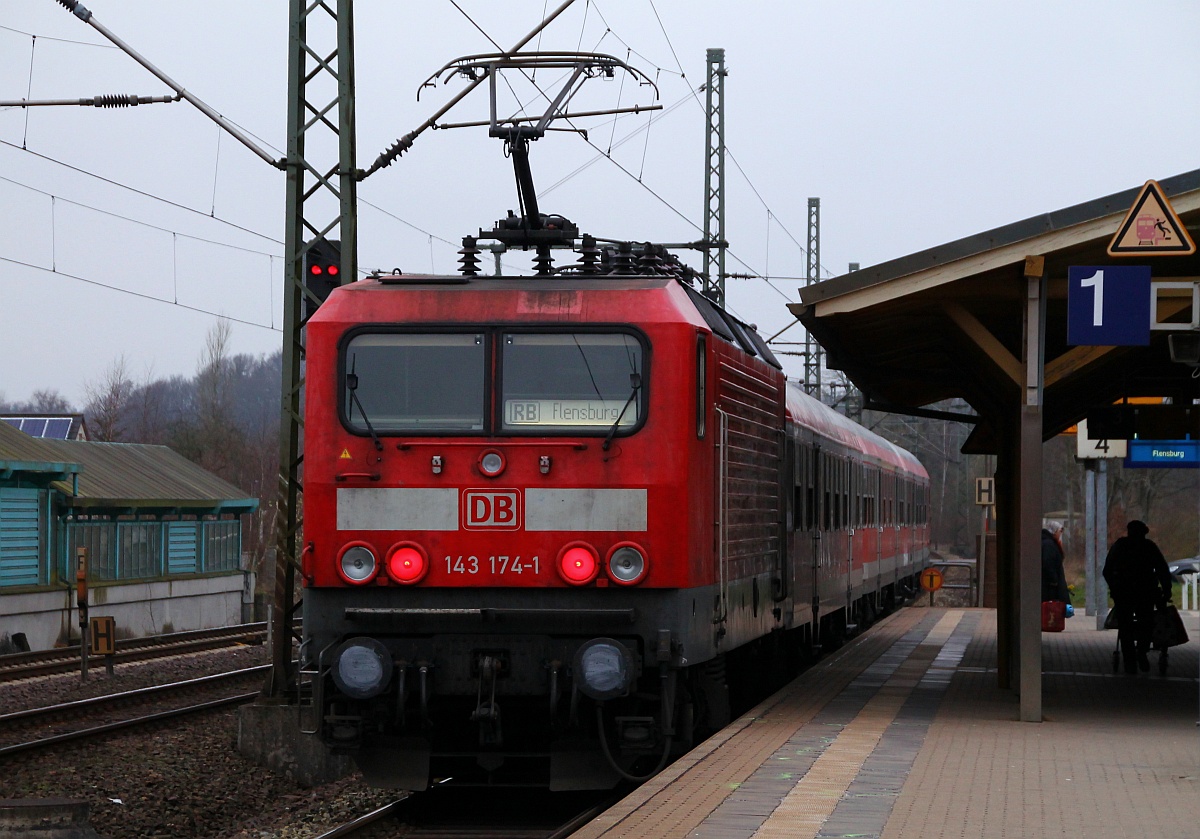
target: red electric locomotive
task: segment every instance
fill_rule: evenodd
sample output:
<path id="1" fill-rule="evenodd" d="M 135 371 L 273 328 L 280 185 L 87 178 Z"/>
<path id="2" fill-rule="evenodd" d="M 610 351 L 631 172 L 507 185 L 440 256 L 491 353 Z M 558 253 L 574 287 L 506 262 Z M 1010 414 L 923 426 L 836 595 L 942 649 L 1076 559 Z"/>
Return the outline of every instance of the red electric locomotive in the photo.
<path id="1" fill-rule="evenodd" d="M 378 275 L 335 289 L 306 325 L 303 669 L 311 677 L 312 726 L 331 750 L 352 755 L 370 783 L 422 790 L 434 776 L 486 783 L 541 784 L 560 790 L 610 787 L 623 778 L 640 780 L 730 718 L 730 691 L 819 644 L 827 644 L 905 593 L 928 559 L 927 474 L 914 457 L 796 390 L 759 334 L 693 288 L 697 277 L 661 246 L 595 240 L 563 218 L 539 213 L 528 163 L 529 142 L 543 135 L 565 92 L 538 123 L 498 124 L 493 97 L 491 135 L 503 139 L 515 167 L 522 209 L 482 236 L 509 248 L 535 249 L 536 276 L 481 277 L 476 238 L 465 238 L 460 276 Z M 476 78 L 513 66 L 573 67 L 572 81 L 629 67 L 609 56 L 558 54 L 466 58 L 446 67 Z M 577 263 L 555 267 L 553 255 L 578 253 Z"/>
<path id="2" fill-rule="evenodd" d="M 600 788 L 647 774 L 730 717 L 725 657 L 812 646 L 888 605 L 922 568 L 927 556 L 926 473 L 913 457 L 789 385 L 777 360 L 757 333 L 692 288 L 682 265 L 654 245 L 600 247 L 585 237 L 579 265 L 530 277 L 479 277 L 471 239 L 465 243 L 464 276 L 376 276 L 336 289 L 307 324 L 304 538 L 304 664 L 311 673 L 321 739 L 335 751 L 352 754 L 371 784 L 423 789 L 432 777 L 547 784 L 552 789 Z"/>

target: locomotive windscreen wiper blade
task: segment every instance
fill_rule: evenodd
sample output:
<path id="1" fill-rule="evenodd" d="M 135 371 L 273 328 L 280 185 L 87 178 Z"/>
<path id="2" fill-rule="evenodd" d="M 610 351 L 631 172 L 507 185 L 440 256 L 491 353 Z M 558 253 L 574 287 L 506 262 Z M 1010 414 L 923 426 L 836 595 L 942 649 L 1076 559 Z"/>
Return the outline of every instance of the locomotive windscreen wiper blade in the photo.
<path id="1" fill-rule="evenodd" d="M 383 448 L 382 444 L 372 425 L 362 404 L 357 396 L 358 378 L 355 372 L 356 362 L 356 356 L 352 356 L 352 369 L 347 375 L 347 386 L 352 402 L 358 409 L 370 434 L 377 451 L 382 452 Z"/>
<path id="2" fill-rule="evenodd" d="M 602 451 L 607 451 L 610 447 L 613 438 L 627 410 L 638 395 L 641 385 L 641 378 L 639 373 L 630 373 L 630 379 L 632 390 L 627 400 L 614 423 L 608 432 L 602 444 Z"/>

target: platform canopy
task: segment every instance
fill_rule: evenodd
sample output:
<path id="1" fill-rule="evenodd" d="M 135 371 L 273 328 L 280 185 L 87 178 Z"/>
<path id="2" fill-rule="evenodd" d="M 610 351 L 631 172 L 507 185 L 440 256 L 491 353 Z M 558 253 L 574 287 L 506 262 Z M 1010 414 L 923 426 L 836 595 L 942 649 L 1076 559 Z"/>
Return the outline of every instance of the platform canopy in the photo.
<path id="1" fill-rule="evenodd" d="M 1023 384 L 1023 319 L 1026 306 L 1028 257 L 1044 259 L 1046 307 L 1044 361 L 1043 439 L 1048 439 L 1085 417 L 1089 410 L 1127 396 L 1166 396 L 1188 405 L 1199 392 L 1193 368 L 1170 360 L 1167 331 L 1153 331 L 1148 346 L 1069 346 L 1067 342 L 1068 267 L 1149 265 L 1153 281 L 1200 281 L 1200 256 L 1108 256 L 1108 247 L 1143 190 L 1141 184 L 1116 194 L 1020 221 L 802 288 L 801 303 L 788 306 L 826 351 L 827 367 L 843 372 L 867 396 L 867 407 L 906 411 L 956 397 L 967 401 L 980 417 L 963 450 L 973 453 L 996 453 L 999 445 L 996 421 L 1020 401 Z M 1158 181 L 1159 187 L 1195 241 L 1200 225 L 1200 169 Z M 1163 319 L 1190 314 L 1190 297 L 1161 299 L 1158 314 Z"/>
<path id="2" fill-rule="evenodd" d="M 865 408 L 928 415 L 934 402 L 963 398 L 976 411 L 964 452 L 995 455 L 998 616 L 997 678 L 1001 687 L 1017 687 L 1022 721 L 1042 721 L 1040 605 L 1041 601 L 1042 443 L 1081 419 L 1112 413 L 1115 400 L 1137 396 L 1172 397 L 1173 405 L 1158 405 L 1158 416 L 1183 413 L 1181 425 L 1191 430 L 1199 412 L 1190 405 L 1200 390 L 1199 367 L 1172 360 L 1172 339 L 1178 350 L 1197 337 L 1196 284 L 1200 279 L 1200 258 L 1193 254 L 1152 255 L 1145 250 L 1167 245 L 1166 233 L 1155 233 L 1156 221 L 1172 229 L 1171 245 L 1194 241 L 1200 224 L 1200 174 L 1197 170 L 971 236 L 801 289 L 801 303 L 788 306 L 825 350 L 828 367 L 842 371 L 865 394 Z M 1108 272 L 1115 297 L 1101 297 L 1097 272 Z M 1143 212 L 1148 192 L 1162 199 L 1154 212 Z M 1110 256 L 1110 248 L 1131 245 L 1138 255 Z M 1117 335 L 1108 331 L 1110 322 L 1139 327 Z M 1170 297 L 1152 290 L 1155 283 L 1174 282 Z M 1172 331 L 1151 329 L 1151 319 L 1182 328 Z M 1120 346 L 1099 346 L 1099 338 Z"/>

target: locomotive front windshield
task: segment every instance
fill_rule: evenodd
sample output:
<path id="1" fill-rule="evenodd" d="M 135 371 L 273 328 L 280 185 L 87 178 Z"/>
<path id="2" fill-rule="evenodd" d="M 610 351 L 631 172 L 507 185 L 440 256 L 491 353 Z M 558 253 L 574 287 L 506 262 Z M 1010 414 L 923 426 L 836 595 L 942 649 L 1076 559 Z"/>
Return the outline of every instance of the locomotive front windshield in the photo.
<path id="1" fill-rule="evenodd" d="M 486 408 L 485 390 L 486 372 L 485 336 L 480 333 L 371 333 L 357 335 L 347 345 L 344 360 L 343 414 L 352 429 L 359 432 L 476 432 L 483 430 Z"/>
<path id="2" fill-rule="evenodd" d="M 591 432 L 615 428 L 626 429 L 636 426 L 642 413 L 643 347 L 632 333 L 502 333 L 501 338 L 501 429 L 506 432 L 535 431 Z"/>
<path id="3" fill-rule="evenodd" d="M 365 332 L 354 335 L 345 345 L 342 374 L 342 414 L 347 427 L 358 434 L 447 433 L 615 434 L 634 430 L 642 419 L 646 402 L 643 382 L 645 349 L 637 336 L 628 332 L 514 332 L 498 328 L 480 332 Z M 489 347 L 498 357 L 494 383 L 489 376 Z"/>

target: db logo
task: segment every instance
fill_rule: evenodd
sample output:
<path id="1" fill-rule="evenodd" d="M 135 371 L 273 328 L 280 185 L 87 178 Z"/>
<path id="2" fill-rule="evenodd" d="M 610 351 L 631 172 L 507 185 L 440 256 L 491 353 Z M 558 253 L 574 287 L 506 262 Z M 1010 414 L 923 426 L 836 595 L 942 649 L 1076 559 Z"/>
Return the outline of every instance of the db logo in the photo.
<path id="1" fill-rule="evenodd" d="M 496 491 L 492 490 L 465 490 L 463 496 L 462 515 L 465 529 L 481 529 L 516 530 L 520 528 L 521 517 L 519 490 Z"/>

